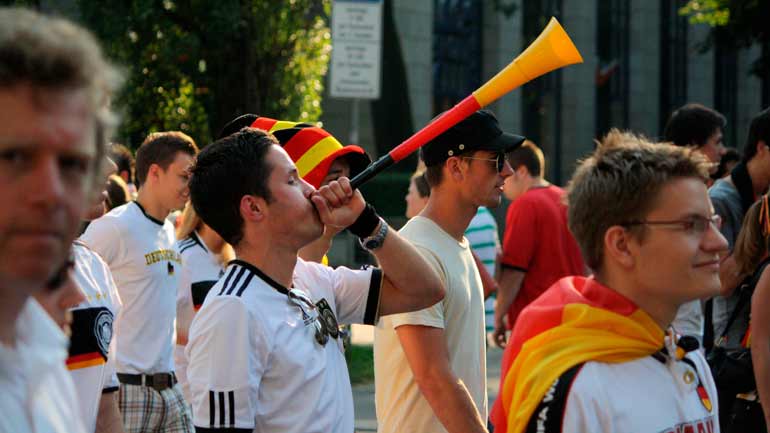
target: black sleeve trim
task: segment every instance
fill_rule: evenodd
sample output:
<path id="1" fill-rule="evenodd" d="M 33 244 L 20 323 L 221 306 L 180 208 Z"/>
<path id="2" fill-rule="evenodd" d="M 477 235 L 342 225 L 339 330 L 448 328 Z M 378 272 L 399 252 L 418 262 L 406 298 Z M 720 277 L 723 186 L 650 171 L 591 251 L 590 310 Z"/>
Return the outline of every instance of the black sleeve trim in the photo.
<path id="1" fill-rule="evenodd" d="M 195 432 L 198 433 L 250 433 L 254 430 L 250 428 L 235 428 L 231 427 L 223 428 L 210 428 L 195 426 Z"/>
<path id="2" fill-rule="evenodd" d="M 525 430 L 526 433 L 562 433 L 564 416 L 566 412 L 567 402 L 573 382 L 584 365 L 584 362 L 571 368 L 561 375 L 548 390 L 545 395 L 532 414 Z"/>
<path id="3" fill-rule="evenodd" d="M 113 387 L 109 387 L 105 388 L 102 390 L 102 394 L 113 393 L 118 391 L 120 387 L 114 386 Z"/>
<path id="4" fill-rule="evenodd" d="M 377 268 L 372 268 L 372 271 L 369 292 L 367 299 L 365 312 L 363 322 L 364 324 L 373 325 L 375 324 L 378 318 L 379 305 L 383 275 L 381 269 Z"/>
<path id="5" fill-rule="evenodd" d="M 500 265 L 502 269 L 507 269 L 514 270 L 526 273 L 527 271 L 527 269 L 521 267 L 509 265 L 510 264 L 501 263 Z"/>

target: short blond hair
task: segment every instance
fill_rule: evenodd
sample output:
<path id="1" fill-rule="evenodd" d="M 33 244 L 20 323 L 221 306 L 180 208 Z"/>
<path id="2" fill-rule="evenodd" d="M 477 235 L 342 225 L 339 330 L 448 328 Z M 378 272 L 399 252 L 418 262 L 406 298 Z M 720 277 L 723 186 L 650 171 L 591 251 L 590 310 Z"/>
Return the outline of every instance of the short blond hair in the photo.
<path id="1" fill-rule="evenodd" d="M 630 221 L 643 219 L 650 210 L 663 186 L 673 180 L 680 178 L 695 178 L 707 182 L 709 161 L 700 153 L 692 149 L 679 147 L 665 143 L 654 143 L 642 136 L 613 129 L 597 144 L 597 148 L 592 155 L 580 163 L 567 188 L 568 212 L 568 225 L 580 247 L 584 258 L 589 267 L 595 271 L 600 270 L 603 256 L 604 236 L 609 227 L 625 224 Z"/>

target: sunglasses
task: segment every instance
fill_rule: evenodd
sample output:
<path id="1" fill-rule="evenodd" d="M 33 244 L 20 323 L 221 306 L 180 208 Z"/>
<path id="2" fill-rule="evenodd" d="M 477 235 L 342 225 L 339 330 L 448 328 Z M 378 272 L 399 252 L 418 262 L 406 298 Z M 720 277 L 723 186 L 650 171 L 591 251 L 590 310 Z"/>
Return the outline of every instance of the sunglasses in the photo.
<path id="1" fill-rule="evenodd" d="M 337 339 L 340 335 L 337 322 L 335 317 L 327 302 L 323 299 L 316 305 L 303 291 L 296 289 L 292 289 L 288 291 L 288 299 L 301 309 L 304 322 L 306 326 L 312 324 L 315 331 L 315 339 L 321 346 L 325 346 L 330 337 Z"/>
<path id="2" fill-rule="evenodd" d="M 479 160 L 484 161 L 495 162 L 495 166 L 498 173 L 502 172 L 504 170 L 506 161 L 504 154 L 500 153 L 494 159 L 488 158 L 480 158 L 468 156 L 462 156 L 463 159 Z"/>

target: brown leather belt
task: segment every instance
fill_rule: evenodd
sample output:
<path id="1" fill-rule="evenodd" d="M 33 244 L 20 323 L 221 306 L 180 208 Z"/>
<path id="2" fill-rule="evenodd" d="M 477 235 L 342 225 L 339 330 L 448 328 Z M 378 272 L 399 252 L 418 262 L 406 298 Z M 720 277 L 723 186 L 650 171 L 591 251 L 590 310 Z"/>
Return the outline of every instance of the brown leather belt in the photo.
<path id="1" fill-rule="evenodd" d="M 148 375 L 140 374 L 133 374 L 117 373 L 118 380 L 122 383 L 134 385 L 147 386 L 159 391 L 171 388 L 177 383 L 177 379 L 174 373 L 157 373 Z"/>

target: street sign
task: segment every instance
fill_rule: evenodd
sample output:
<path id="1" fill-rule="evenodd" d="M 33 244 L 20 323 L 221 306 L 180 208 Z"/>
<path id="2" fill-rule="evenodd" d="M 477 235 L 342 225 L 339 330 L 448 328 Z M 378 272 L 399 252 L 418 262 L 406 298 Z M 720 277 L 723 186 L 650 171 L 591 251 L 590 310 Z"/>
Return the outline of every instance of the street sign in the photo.
<path id="1" fill-rule="evenodd" d="M 330 96 L 335 97 L 369 99 L 378 99 L 380 95 L 380 74 L 382 35 L 382 14 L 383 4 L 382 0 L 335 0 L 332 9 L 332 57 L 330 86 Z"/>

